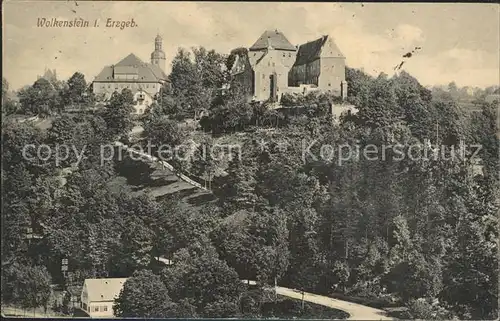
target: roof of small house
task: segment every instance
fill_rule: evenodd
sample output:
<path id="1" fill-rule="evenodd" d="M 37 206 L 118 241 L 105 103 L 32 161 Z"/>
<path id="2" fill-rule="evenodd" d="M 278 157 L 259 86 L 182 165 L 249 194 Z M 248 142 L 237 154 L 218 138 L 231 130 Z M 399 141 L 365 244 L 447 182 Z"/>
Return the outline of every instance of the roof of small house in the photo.
<path id="1" fill-rule="evenodd" d="M 332 38 L 327 35 L 310 42 L 300 45 L 298 51 L 296 60 L 294 65 L 300 65 L 304 64 L 309 63 L 320 57 L 323 48 L 327 41 L 330 40 L 331 48 L 331 52 L 325 53 L 330 57 L 344 57 L 340 50 L 335 43 Z"/>
<path id="2" fill-rule="evenodd" d="M 259 38 L 248 50 L 259 50 L 266 49 L 270 47 L 274 49 L 296 51 L 296 47 L 292 45 L 284 35 L 283 33 L 277 30 L 266 30 Z"/>
<path id="3" fill-rule="evenodd" d="M 85 279 L 83 289 L 86 289 L 89 302 L 112 301 L 119 296 L 121 290 L 127 278 L 102 278 L 100 279 Z"/>
<path id="4" fill-rule="evenodd" d="M 159 66 L 144 62 L 135 55 L 131 53 L 116 64 L 109 66 L 105 66 L 102 70 L 96 77 L 94 81 L 97 82 L 158 82 L 167 80 L 167 75 L 163 72 Z M 114 78 L 114 74 L 138 74 L 138 79 L 131 79 L 127 80 Z"/>

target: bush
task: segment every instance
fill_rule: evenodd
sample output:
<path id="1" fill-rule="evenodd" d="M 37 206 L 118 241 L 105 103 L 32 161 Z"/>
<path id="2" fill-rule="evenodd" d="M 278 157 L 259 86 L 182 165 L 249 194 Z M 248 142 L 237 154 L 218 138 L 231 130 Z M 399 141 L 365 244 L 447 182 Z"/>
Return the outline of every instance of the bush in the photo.
<path id="1" fill-rule="evenodd" d="M 410 300 L 407 305 L 408 309 L 407 314 L 407 318 L 410 319 L 438 320 L 445 319 L 449 320 L 453 318 L 452 314 L 436 302 L 431 303 L 429 299 L 420 298 L 415 300 Z"/>

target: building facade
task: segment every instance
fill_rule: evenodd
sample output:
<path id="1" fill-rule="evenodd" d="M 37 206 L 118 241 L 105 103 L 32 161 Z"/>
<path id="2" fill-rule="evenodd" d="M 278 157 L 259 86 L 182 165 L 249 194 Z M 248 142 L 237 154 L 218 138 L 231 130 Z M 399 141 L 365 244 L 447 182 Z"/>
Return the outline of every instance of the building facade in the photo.
<path id="1" fill-rule="evenodd" d="M 299 46 L 293 46 L 283 34 L 277 30 L 271 31 L 267 30 L 259 38 L 248 50 L 247 57 L 242 54 L 236 60 L 231 70 L 232 78 L 248 87 L 249 80 L 252 84 L 251 88 L 253 99 L 259 101 L 279 101 L 283 93 L 304 93 L 312 91 L 330 91 L 335 95 L 345 97 L 347 93 L 347 84 L 345 80 L 345 57 L 330 36 L 325 36 Z M 252 73 L 247 69 L 251 69 Z"/>
<path id="2" fill-rule="evenodd" d="M 296 87 L 305 84 L 314 85 L 322 91 L 331 91 L 338 96 L 341 96 L 342 84 L 345 80 L 345 57 L 341 52 L 333 40 L 330 36 L 324 36 L 320 38 L 302 45 L 298 49 L 297 58 L 289 74 L 289 87 Z"/>
<path id="3" fill-rule="evenodd" d="M 87 313 L 90 317 L 107 318 L 114 317 L 114 313 L 113 309 L 114 301 L 119 295 L 127 278 L 103 278 L 101 279 L 85 279 L 81 294 L 80 308 Z"/>
<path id="4" fill-rule="evenodd" d="M 145 63 L 133 53 L 130 54 L 114 65 L 104 67 L 94 80 L 92 86 L 95 95 L 105 101 L 109 99 L 114 92 L 120 92 L 124 89 L 130 89 L 134 97 L 134 108 L 136 114 L 142 114 L 150 106 L 157 96 L 163 86 L 168 80 L 167 76 L 164 71 L 165 63 L 165 55 L 162 49 L 162 40 L 160 36 L 155 37 L 155 49 L 151 55 L 151 63 Z"/>
<path id="5" fill-rule="evenodd" d="M 249 61 L 254 73 L 254 98 L 257 100 L 266 100 L 277 101 L 281 95 L 285 91 L 288 86 L 288 73 L 292 67 L 296 58 L 296 47 L 292 45 L 284 35 L 277 30 L 273 31 L 267 30 L 261 36 L 249 49 Z"/>

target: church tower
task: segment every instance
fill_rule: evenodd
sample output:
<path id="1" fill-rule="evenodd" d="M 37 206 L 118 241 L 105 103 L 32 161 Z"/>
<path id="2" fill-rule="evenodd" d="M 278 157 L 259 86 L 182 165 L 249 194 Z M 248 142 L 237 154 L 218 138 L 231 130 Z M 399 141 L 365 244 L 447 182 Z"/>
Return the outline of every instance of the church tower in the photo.
<path id="1" fill-rule="evenodd" d="M 162 49 L 162 39 L 160 35 L 157 35 L 155 39 L 155 49 L 151 54 L 151 63 L 160 67 L 162 71 L 165 71 L 165 54 L 163 50 Z"/>

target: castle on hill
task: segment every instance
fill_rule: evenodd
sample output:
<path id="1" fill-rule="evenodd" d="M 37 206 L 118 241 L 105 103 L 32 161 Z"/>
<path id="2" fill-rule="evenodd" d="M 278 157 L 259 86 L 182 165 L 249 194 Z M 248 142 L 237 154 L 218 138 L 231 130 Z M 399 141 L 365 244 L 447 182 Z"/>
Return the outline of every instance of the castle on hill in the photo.
<path id="1" fill-rule="evenodd" d="M 247 51 L 239 51 L 231 70 L 232 75 L 236 81 L 240 82 L 256 101 L 279 101 L 284 93 L 299 93 L 304 94 L 311 91 L 331 92 L 333 95 L 347 97 L 347 83 L 345 79 L 345 57 L 330 36 L 326 35 L 320 38 L 298 46 L 293 46 L 288 40 L 283 33 L 277 30 L 266 30 Z"/>
<path id="2" fill-rule="evenodd" d="M 255 101 L 269 101 L 279 102 L 284 93 L 306 94 L 313 91 L 330 92 L 335 95 L 345 98 L 347 94 L 347 83 L 345 79 L 345 57 L 330 36 L 326 35 L 320 38 L 298 46 L 292 45 L 281 31 L 266 30 L 248 50 L 238 52 L 230 71 L 233 78 L 241 84 Z M 93 92 L 104 101 L 108 100 L 115 91 L 121 92 L 125 88 L 130 89 L 134 96 L 134 106 L 136 114 L 143 114 L 148 106 L 154 102 L 164 84 L 168 82 L 168 77 L 165 73 L 165 54 L 162 47 L 163 40 L 158 34 L 154 41 L 154 50 L 150 56 L 150 62 L 145 62 L 132 53 L 113 65 L 105 66 L 93 81 Z"/>

